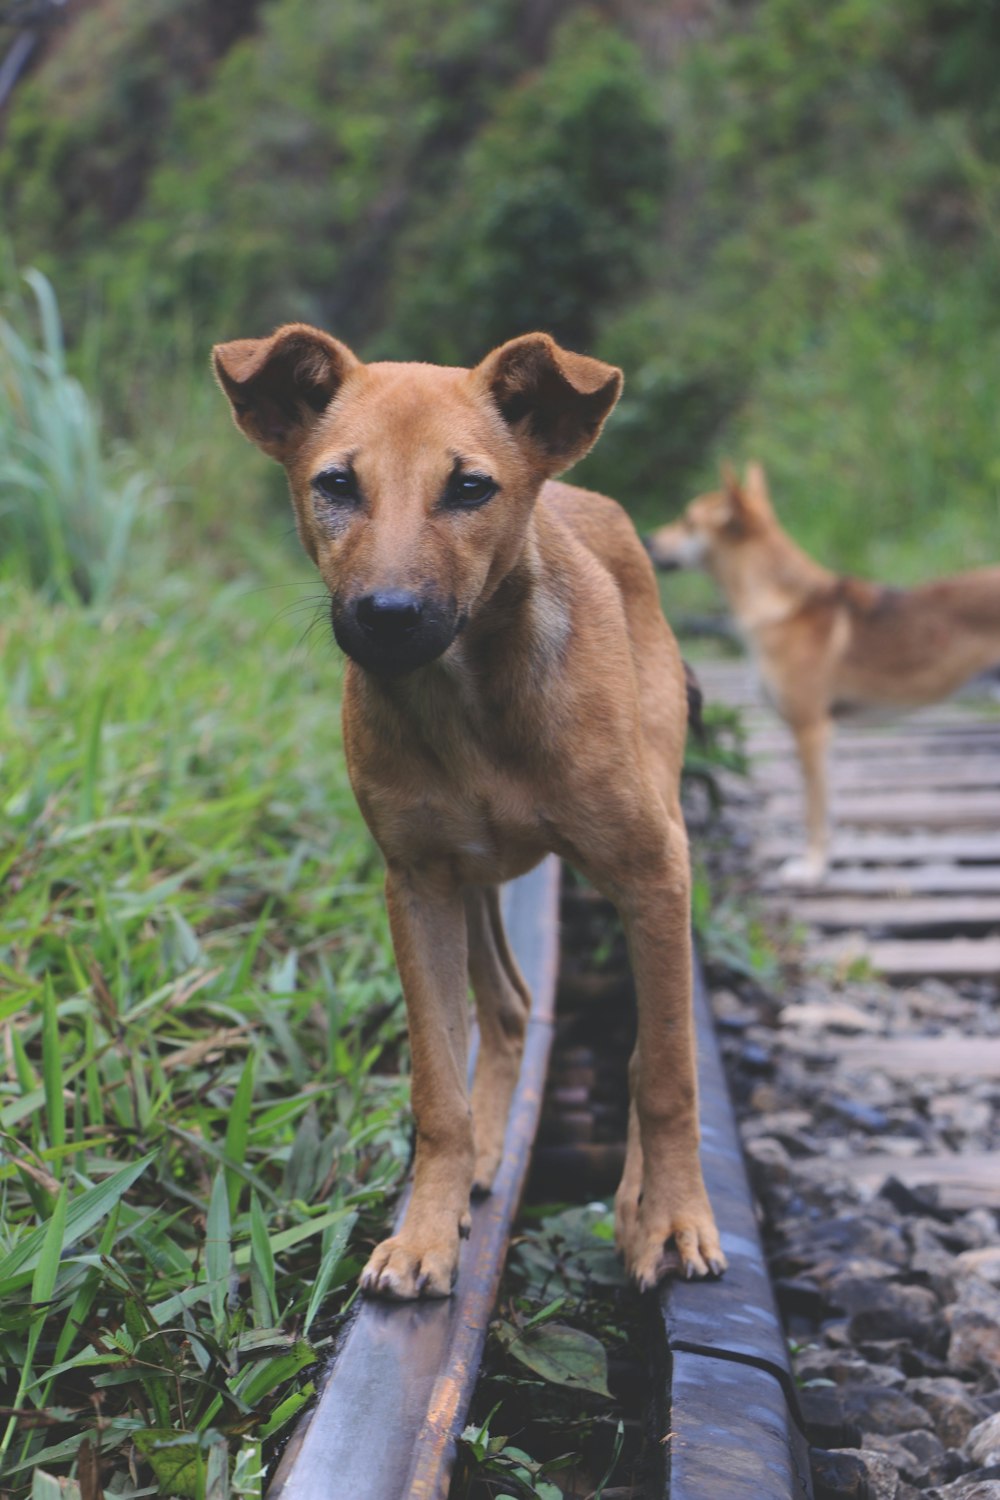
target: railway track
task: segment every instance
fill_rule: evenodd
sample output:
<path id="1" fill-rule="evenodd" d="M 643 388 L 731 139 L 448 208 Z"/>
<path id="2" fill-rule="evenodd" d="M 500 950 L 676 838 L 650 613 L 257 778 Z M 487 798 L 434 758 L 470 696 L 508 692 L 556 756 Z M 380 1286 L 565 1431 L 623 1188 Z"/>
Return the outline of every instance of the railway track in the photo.
<path id="1" fill-rule="evenodd" d="M 721 976 L 713 996 L 763 1224 L 776 1295 L 791 1338 L 807 1421 L 823 1451 L 812 1453 L 817 1500 L 865 1496 L 885 1500 L 991 1500 L 1000 1495 L 1000 1466 L 982 1434 L 1000 1430 L 1000 919 L 995 900 L 1000 872 L 1000 718 L 991 688 L 896 723 L 844 729 L 836 736 L 831 772 L 835 826 L 832 867 L 818 889 L 787 889 L 779 878 L 779 863 L 800 848 L 799 774 L 786 730 L 762 712 L 745 666 L 698 667 L 707 698 L 742 707 L 752 775 L 729 785 L 724 824 L 744 849 L 743 891 L 785 948 L 780 981 L 742 987 Z"/>
<path id="2" fill-rule="evenodd" d="M 554 1076 L 535 1172 L 541 1186 L 592 1196 L 596 1186 L 612 1187 L 623 1157 L 624 1113 L 619 1107 L 612 1141 L 597 1146 L 596 1169 L 592 1141 L 567 1140 L 565 1126 L 580 1093 L 564 1086 L 568 1069 L 579 1077 L 581 1054 L 593 1062 L 596 1050 L 581 1046 L 579 1009 L 556 1016 L 560 869 L 553 860 L 510 888 L 507 917 L 510 938 L 534 994 L 534 1010 L 521 1080 L 514 1102 L 503 1169 L 491 1197 L 475 1205 L 455 1293 L 449 1301 L 399 1305 L 363 1302 L 342 1337 L 316 1402 L 287 1446 L 268 1490 L 269 1500 L 312 1500 L 321 1495 L 363 1500 L 441 1500 L 447 1496 L 456 1447 L 472 1399 L 514 1216 L 521 1196 L 542 1104 L 546 1065 L 554 1034 L 560 1032 Z M 670 1283 L 646 1299 L 643 1314 L 649 1325 L 650 1368 L 643 1372 L 646 1398 L 640 1420 L 648 1438 L 644 1488 L 613 1491 L 681 1500 L 810 1500 L 808 1452 L 801 1426 L 785 1339 L 770 1288 L 706 996 L 699 973 L 696 998 L 706 1179 L 715 1204 L 730 1268 L 721 1283 Z M 621 1083 L 631 1040 L 625 1034 L 612 1070 Z M 570 892 L 568 903 L 586 908 L 592 898 Z M 622 989 L 621 976 L 596 980 Z M 579 977 L 562 987 L 579 996 Z"/>
<path id="3" fill-rule="evenodd" d="M 905 721 L 842 730 L 836 737 L 830 768 L 834 825 L 831 867 L 820 888 L 786 889 L 778 876 L 779 862 L 798 851 L 802 835 L 799 774 L 789 733 L 757 704 L 753 679 L 745 663 L 700 667 L 706 699 L 741 707 L 751 767 L 750 781 L 729 786 L 753 839 L 753 861 L 771 916 L 800 932 L 806 962 L 827 967 L 833 975 L 868 973 L 911 988 L 934 981 L 958 984 L 994 1002 L 1000 998 L 1000 705 L 986 693 L 928 709 Z M 849 1016 L 834 1004 L 789 1005 L 782 1016 L 789 1036 L 823 1035 L 825 1050 L 845 1067 L 903 1079 L 948 1078 L 957 1089 L 1000 1078 L 1000 1036 L 967 1035 L 933 1003 L 901 1025 L 887 1016 Z M 877 1153 L 851 1165 L 865 1183 L 876 1188 L 890 1173 L 909 1186 L 933 1187 L 945 1205 L 1000 1207 L 1000 1164 L 992 1152 L 948 1152 L 916 1155 L 911 1161 Z"/>
<path id="4" fill-rule="evenodd" d="M 629 981 L 619 972 L 595 972 L 571 958 L 558 968 L 559 871 L 552 860 L 511 888 L 507 915 L 511 938 L 536 999 L 528 1046 L 508 1137 L 506 1162 L 494 1195 L 476 1206 L 456 1293 L 449 1302 L 412 1305 L 360 1304 L 340 1343 L 317 1402 L 288 1445 L 268 1491 L 271 1500 L 343 1495 L 351 1500 L 444 1500 L 478 1374 L 512 1227 L 526 1180 L 536 1197 L 584 1200 L 612 1192 L 622 1162 L 623 1110 L 620 1081 L 628 1048 Z M 918 717 L 911 733 L 892 728 L 851 732 L 839 746 L 833 788 L 839 823 L 830 878 L 820 891 L 787 892 L 774 878 L 778 862 L 795 850 L 798 777 L 785 736 L 753 707 L 744 668 L 699 668 L 708 696 L 741 706 L 747 715 L 753 776 L 730 786 L 730 815 L 752 836 L 755 877 L 774 919 L 804 934 L 805 959 L 833 976 L 864 971 L 907 985 L 915 976 L 1000 991 L 1000 718 L 965 704 Z M 851 1423 L 800 1399 L 769 1274 L 703 977 L 698 970 L 696 1000 L 705 1170 L 731 1268 L 718 1285 L 668 1282 L 640 1308 L 649 1333 L 640 1426 L 644 1456 L 628 1485 L 609 1491 L 621 1500 L 835 1500 L 897 1494 L 862 1477 L 844 1482 L 840 1454 L 820 1454 L 814 1492 L 809 1446 L 861 1441 Z M 796 1057 L 821 1055 L 847 1083 L 876 1071 L 896 1079 L 946 1075 L 957 1090 L 1000 1080 L 1000 1036 L 970 1035 L 927 1007 L 907 1010 L 908 1031 L 886 1015 L 853 1013 L 831 984 L 827 1004 L 795 992 L 783 997 L 776 1034 Z M 795 1168 L 807 1198 L 811 1182 L 822 1200 L 829 1175 L 846 1174 L 862 1197 L 931 1190 L 942 1213 L 1000 1208 L 1000 1176 L 992 1150 L 901 1151 L 893 1140 L 856 1139 L 846 1130 Z M 599 904 L 592 892 L 563 890 L 563 924 L 571 938 Z M 778 1279 L 782 1311 L 795 1324 L 802 1279 Z M 759 1189 L 771 1158 L 751 1126 L 749 1150 Z M 546 1067 L 554 1043 L 552 1077 L 543 1103 Z"/>

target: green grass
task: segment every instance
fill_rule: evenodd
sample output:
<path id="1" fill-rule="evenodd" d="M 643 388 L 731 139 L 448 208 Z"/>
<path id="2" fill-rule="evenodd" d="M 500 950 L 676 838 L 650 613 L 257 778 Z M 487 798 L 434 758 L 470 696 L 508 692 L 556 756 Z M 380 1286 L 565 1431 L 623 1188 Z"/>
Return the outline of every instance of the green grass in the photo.
<path id="1" fill-rule="evenodd" d="M 367 1244 L 382 1227 L 409 1148 L 400 1050 L 404 1023 L 381 897 L 381 870 L 346 783 L 340 746 L 337 661 L 324 636 L 299 645 L 304 619 L 281 602 L 306 593 L 188 576 L 148 586 L 145 599 L 98 611 L 48 602 L 10 580 L 0 586 L 0 871 L 5 893 L 0 941 L 0 1380 L 0 1469 L 6 1494 L 28 1494 L 34 1471 L 82 1474 L 99 1452 L 104 1485 L 136 1468 L 142 1493 L 257 1495 L 269 1446 L 309 1397 L 313 1369 L 351 1295 Z"/>

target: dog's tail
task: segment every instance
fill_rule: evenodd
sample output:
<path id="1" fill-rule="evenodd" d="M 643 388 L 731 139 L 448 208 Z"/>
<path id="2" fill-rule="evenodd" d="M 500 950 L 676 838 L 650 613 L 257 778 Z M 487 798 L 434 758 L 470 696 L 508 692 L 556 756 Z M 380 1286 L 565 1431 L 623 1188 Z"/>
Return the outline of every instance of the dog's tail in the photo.
<path id="1" fill-rule="evenodd" d="M 687 700 L 689 729 L 701 745 L 705 743 L 705 728 L 702 715 L 703 699 L 702 689 L 694 671 L 685 660 L 682 664 L 684 669 Z"/>

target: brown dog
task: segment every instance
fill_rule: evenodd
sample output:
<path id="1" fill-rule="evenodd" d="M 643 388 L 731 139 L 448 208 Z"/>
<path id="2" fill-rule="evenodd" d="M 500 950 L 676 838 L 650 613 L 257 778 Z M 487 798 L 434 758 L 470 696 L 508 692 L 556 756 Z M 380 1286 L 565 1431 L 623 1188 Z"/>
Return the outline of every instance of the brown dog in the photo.
<path id="1" fill-rule="evenodd" d="M 621 390 L 619 370 L 561 349 L 543 333 L 515 338 L 471 370 L 412 363 L 362 363 L 336 339 L 305 325 L 288 325 L 268 338 L 225 343 L 214 350 L 215 369 L 242 431 L 287 469 L 300 537 L 329 590 L 334 636 L 348 656 L 342 709 L 347 766 L 360 808 L 387 861 L 387 910 L 409 1018 L 416 1144 L 414 1189 L 402 1231 L 376 1248 L 361 1278 L 365 1290 L 398 1298 L 449 1295 L 472 1188 L 488 1190 L 501 1157 L 508 1106 L 517 1078 L 530 999 L 504 937 L 497 887 L 554 851 L 569 860 L 615 902 L 626 924 L 639 996 L 638 1039 L 630 1070 L 632 1105 L 626 1166 L 616 1201 L 616 1236 L 638 1285 L 652 1286 L 667 1266 L 666 1245 L 672 1237 L 688 1275 L 720 1272 L 725 1264 L 700 1171 L 692 1025 L 688 853 L 678 794 L 686 715 L 683 666 L 660 609 L 653 570 L 629 521 L 614 501 L 548 480 L 590 449 Z M 466 1089 L 467 987 L 472 982 L 482 1040 L 470 1102 Z"/>
<path id="2" fill-rule="evenodd" d="M 741 485 L 732 470 L 723 470 L 723 488 L 692 500 L 680 520 L 655 532 L 646 542 L 654 562 L 661 568 L 704 566 L 718 582 L 755 659 L 767 698 L 792 729 L 803 773 L 806 798 L 807 848 L 804 857 L 789 860 L 781 872 L 789 882 L 811 883 L 822 879 L 828 860 L 827 749 L 834 719 L 867 709 L 911 709 L 942 699 L 978 672 L 1000 662 L 1000 567 L 971 571 L 909 589 L 895 589 L 833 574 L 806 555 L 781 527 L 771 504 L 763 468 L 752 462 Z"/>

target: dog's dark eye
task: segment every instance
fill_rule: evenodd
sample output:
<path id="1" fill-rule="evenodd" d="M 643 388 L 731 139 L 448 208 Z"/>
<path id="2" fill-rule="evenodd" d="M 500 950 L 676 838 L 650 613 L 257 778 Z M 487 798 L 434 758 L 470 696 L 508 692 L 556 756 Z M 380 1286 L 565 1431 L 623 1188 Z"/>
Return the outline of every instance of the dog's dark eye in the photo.
<path id="1" fill-rule="evenodd" d="M 449 478 L 444 497 L 444 504 L 449 508 L 475 508 L 484 504 L 496 493 L 498 487 L 496 483 L 489 475 L 467 472 L 457 472 Z"/>
<path id="2" fill-rule="evenodd" d="M 352 470 L 336 468 L 319 473 L 312 478 L 312 488 L 327 501 L 354 503 L 359 498 L 356 479 Z"/>

